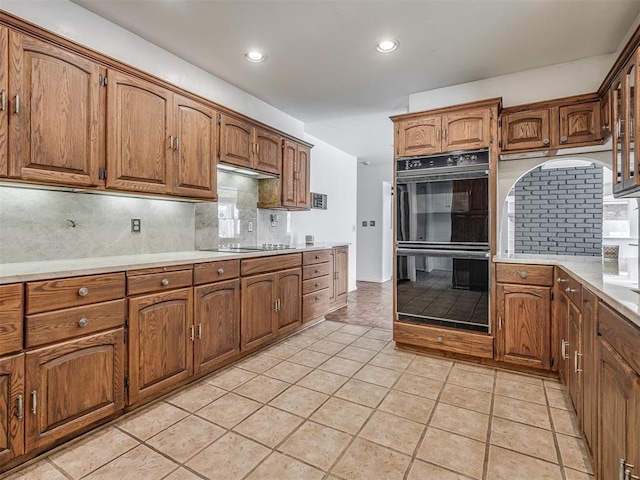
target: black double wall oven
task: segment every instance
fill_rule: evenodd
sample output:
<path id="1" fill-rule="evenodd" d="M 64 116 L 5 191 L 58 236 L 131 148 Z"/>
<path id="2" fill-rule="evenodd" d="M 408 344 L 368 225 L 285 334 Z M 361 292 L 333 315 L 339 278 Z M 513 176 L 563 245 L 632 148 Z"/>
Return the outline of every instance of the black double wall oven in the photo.
<path id="1" fill-rule="evenodd" d="M 396 302 L 399 321 L 448 327 L 481 332 L 489 332 L 490 199 L 489 192 L 489 153 L 487 149 L 473 152 L 396 160 Z"/>

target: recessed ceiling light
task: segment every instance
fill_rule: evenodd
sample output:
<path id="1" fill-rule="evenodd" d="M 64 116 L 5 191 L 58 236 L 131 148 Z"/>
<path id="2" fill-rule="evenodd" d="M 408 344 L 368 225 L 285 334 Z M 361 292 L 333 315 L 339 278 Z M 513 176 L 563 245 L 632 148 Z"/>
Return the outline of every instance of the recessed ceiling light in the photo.
<path id="1" fill-rule="evenodd" d="M 257 51 L 250 51 L 244 54 L 244 55 L 246 59 L 250 62 L 255 63 L 260 63 L 265 61 L 267 57 L 264 53 Z"/>
<path id="2" fill-rule="evenodd" d="M 384 53 L 388 53 L 393 51 L 397 49 L 399 45 L 398 41 L 394 40 L 385 40 L 378 43 L 376 47 L 379 52 Z"/>

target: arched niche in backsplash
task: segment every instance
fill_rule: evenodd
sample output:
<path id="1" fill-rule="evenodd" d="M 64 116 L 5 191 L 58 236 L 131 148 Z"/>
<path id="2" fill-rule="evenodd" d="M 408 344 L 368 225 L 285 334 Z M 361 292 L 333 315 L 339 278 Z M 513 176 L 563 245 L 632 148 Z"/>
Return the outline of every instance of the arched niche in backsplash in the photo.
<path id="1" fill-rule="evenodd" d="M 592 164 L 604 167 L 602 174 L 603 186 L 610 191 L 611 173 L 611 151 L 556 157 L 547 157 L 501 161 L 498 170 L 498 216 L 497 220 L 498 238 L 498 251 L 502 253 L 515 253 L 514 246 L 514 225 L 508 223 L 508 197 L 513 202 L 515 195 L 515 188 L 518 182 L 522 182 L 518 191 L 519 201 L 524 202 L 529 200 L 521 196 L 525 185 L 530 190 L 534 189 L 531 181 L 533 176 L 542 175 L 545 180 L 555 180 L 550 176 L 557 172 L 562 175 L 573 168 L 585 167 Z M 556 251 L 557 254 L 581 254 L 577 252 L 564 252 Z M 527 215 L 522 208 L 518 208 L 521 216 Z M 511 243 L 507 230 L 511 228 Z M 522 226 L 523 218 L 513 220 L 519 220 Z M 565 207 L 570 210 L 570 204 Z M 520 249 L 524 248 L 520 242 Z M 590 254 L 594 254 L 593 247 Z M 635 228 L 637 229 L 637 220 Z M 534 251 L 530 253 L 538 253 Z"/>

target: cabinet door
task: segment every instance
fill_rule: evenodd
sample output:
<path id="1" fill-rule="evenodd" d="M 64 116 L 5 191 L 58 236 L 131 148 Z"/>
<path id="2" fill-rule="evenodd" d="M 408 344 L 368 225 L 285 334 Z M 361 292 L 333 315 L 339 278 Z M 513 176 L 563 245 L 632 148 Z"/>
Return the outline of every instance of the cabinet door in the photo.
<path id="1" fill-rule="evenodd" d="M 348 265 L 349 267 L 348 252 L 348 248 L 335 248 L 335 302 L 341 304 L 346 305 L 349 286 Z"/>
<path id="2" fill-rule="evenodd" d="M 396 136 L 395 140 L 396 148 L 396 157 L 407 157 L 437 153 L 441 152 L 441 138 L 442 118 L 439 116 L 400 121 L 396 126 Z"/>
<path id="3" fill-rule="evenodd" d="M 282 207 L 294 207 L 297 205 L 296 192 L 296 180 L 298 164 L 298 145 L 294 142 L 285 140 L 284 144 L 282 165 L 281 182 Z"/>
<path id="4" fill-rule="evenodd" d="M 583 355 L 582 352 L 582 316 L 580 310 L 571 302 L 569 302 L 568 327 L 568 340 L 569 344 L 568 353 L 569 354 L 567 374 L 567 385 L 569 394 L 575 409 L 579 423 L 581 423 L 583 408 L 582 395 L 583 397 L 582 372 Z"/>
<path id="5" fill-rule="evenodd" d="M 638 74 L 637 57 L 634 55 L 623 71 L 623 121 L 621 125 L 622 139 L 623 188 L 628 189 L 635 187 L 639 181 L 638 178 L 638 171 L 634 145 L 634 140 L 638 130 L 637 120 L 639 107 L 640 102 L 637 101 L 636 88 L 638 84 Z"/>
<path id="6" fill-rule="evenodd" d="M 302 145 L 298 145 L 298 159 L 297 164 L 298 166 L 296 176 L 296 207 L 303 209 L 310 209 L 310 149 Z"/>
<path id="7" fill-rule="evenodd" d="M 90 60 L 52 45 L 12 31 L 10 37 L 9 103 L 10 108 L 9 139 L 10 148 L 9 153 L 10 175 L 27 180 L 85 186 L 97 185 L 100 153 L 98 136 L 100 83 L 99 78 L 99 66 Z"/>
<path id="8" fill-rule="evenodd" d="M 241 313 L 241 351 L 250 350 L 267 342 L 275 337 L 277 331 L 276 316 L 276 299 L 277 291 L 275 274 L 266 274 L 242 278 Z"/>
<path id="9" fill-rule="evenodd" d="M 175 122 L 174 157 L 174 181 L 173 192 L 183 196 L 211 199 L 217 199 L 216 178 L 217 125 L 217 113 L 211 108 L 181 96 L 175 94 L 174 107 Z"/>
<path id="10" fill-rule="evenodd" d="M 19 351 L 23 348 L 23 284 L 14 284 L 12 285 L 0 285 L 0 356 Z"/>
<path id="11" fill-rule="evenodd" d="M 442 152 L 477 148 L 490 146 L 490 109 L 479 109 L 456 113 L 452 113 L 444 115 L 442 121 Z"/>
<path id="12" fill-rule="evenodd" d="M 595 102 L 564 106 L 559 108 L 559 140 L 561 145 L 567 145 L 598 142 L 601 138 L 600 121 L 600 102 Z"/>
<path id="13" fill-rule="evenodd" d="M 329 264 L 330 266 L 329 271 L 331 277 L 329 283 L 329 290 L 328 295 L 330 308 L 332 309 L 336 299 L 337 268 L 336 257 L 336 249 L 330 249 L 329 252 Z"/>
<path id="14" fill-rule="evenodd" d="M 582 308 L 582 323 L 583 355 L 582 359 L 583 395 L 583 411 L 582 422 L 583 430 L 587 445 L 592 455 L 592 458 L 596 458 L 597 420 L 597 347 L 596 343 L 597 333 L 597 320 L 598 298 L 588 290 L 583 287 L 582 292 L 583 303 Z"/>
<path id="15" fill-rule="evenodd" d="M 623 173 L 625 169 L 626 163 L 623 141 L 623 131 L 622 127 L 624 115 L 623 88 L 622 75 L 615 79 L 610 91 L 612 105 L 611 109 L 612 113 L 612 134 L 613 182 L 612 186 L 614 194 L 622 191 L 624 187 L 623 182 Z"/>
<path id="16" fill-rule="evenodd" d="M 173 161 L 173 153 L 170 137 L 173 126 L 173 104 L 171 92 L 154 84 L 110 69 L 108 73 L 107 112 L 107 153 L 106 157 L 107 175 L 107 188 L 152 193 L 167 193 L 171 190 Z"/>
<path id="17" fill-rule="evenodd" d="M 8 176 L 9 172 L 8 167 L 8 110 L 9 106 L 8 89 L 8 50 L 9 32 L 6 27 L 0 26 L 0 178 Z"/>
<path id="18" fill-rule="evenodd" d="M 605 93 L 600 102 L 600 107 L 601 133 L 604 140 L 608 139 L 611 135 L 612 131 L 612 114 L 611 93 L 611 89 Z"/>
<path id="19" fill-rule="evenodd" d="M 301 323 L 302 313 L 301 308 L 302 294 L 301 290 L 302 280 L 302 270 L 298 268 L 296 269 L 288 270 L 277 273 L 277 287 L 278 291 L 277 295 L 278 305 L 277 319 L 278 327 L 278 335 L 285 334 L 297 328 Z"/>
<path id="20" fill-rule="evenodd" d="M 24 453 L 24 417 L 26 410 L 24 399 L 24 355 L 20 354 L 12 357 L 5 357 L 0 360 L 0 465 L 7 463 L 11 459 Z"/>
<path id="21" fill-rule="evenodd" d="M 254 127 L 248 123 L 226 115 L 222 114 L 220 128 L 220 162 L 247 168 L 253 168 L 253 158 L 255 146 L 254 141 Z"/>
<path id="22" fill-rule="evenodd" d="M 570 348 L 568 334 L 569 301 L 565 294 L 560 293 L 556 295 L 554 332 L 553 337 L 556 342 L 556 354 L 558 369 L 561 379 L 567 384 L 568 371 L 570 364 Z"/>
<path id="23" fill-rule="evenodd" d="M 525 285 L 498 284 L 499 322 L 497 340 L 498 359 L 503 361 L 543 369 L 549 369 L 551 356 L 551 337 L 550 333 L 551 315 L 551 288 Z"/>
<path id="24" fill-rule="evenodd" d="M 254 169 L 268 173 L 277 174 L 281 174 L 282 158 L 282 137 L 266 130 L 257 128 L 255 137 L 256 141 L 256 151 Z"/>
<path id="25" fill-rule="evenodd" d="M 194 288 L 195 302 L 194 321 L 197 333 L 197 339 L 195 343 L 194 352 L 195 373 L 212 369 L 219 364 L 232 358 L 239 354 L 240 344 L 240 283 L 238 279 L 232 281 L 215 283 Z"/>
<path id="26" fill-rule="evenodd" d="M 550 113 L 549 109 L 541 109 L 507 114 L 502 116 L 502 150 L 532 149 L 548 147 L 551 143 L 550 136 Z"/>
<path id="27" fill-rule="evenodd" d="M 59 344 L 26 353 L 26 392 L 25 411 L 26 447 L 27 451 L 47 445 L 124 409 L 124 329 L 120 329 Z"/>
<path id="28" fill-rule="evenodd" d="M 129 302 L 130 333 L 129 348 L 129 374 L 130 378 L 129 403 L 133 404 L 145 398 L 150 397 L 169 389 L 172 385 L 188 378 L 193 374 L 193 341 L 194 335 L 192 299 L 192 288 L 186 288 L 161 293 L 131 298 Z"/>
<path id="29" fill-rule="evenodd" d="M 620 462 L 623 458 L 627 463 L 635 466 L 630 473 L 638 475 L 640 467 L 640 377 L 603 338 L 599 336 L 598 343 L 599 347 L 598 370 L 599 385 L 598 390 L 599 413 L 598 436 L 598 459 L 599 479 L 620 479 Z"/>

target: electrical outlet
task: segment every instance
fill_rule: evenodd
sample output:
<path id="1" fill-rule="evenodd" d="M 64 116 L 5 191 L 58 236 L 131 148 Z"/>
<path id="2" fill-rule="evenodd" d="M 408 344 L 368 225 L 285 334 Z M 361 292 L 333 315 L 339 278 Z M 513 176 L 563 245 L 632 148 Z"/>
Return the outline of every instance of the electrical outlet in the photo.
<path id="1" fill-rule="evenodd" d="M 131 232 L 134 233 L 141 233 L 141 219 L 137 218 L 132 218 L 131 221 Z"/>
<path id="2" fill-rule="evenodd" d="M 368 226 L 368 222 L 366 221 L 362 221 L 362 227 L 366 227 Z"/>
<path id="3" fill-rule="evenodd" d="M 252 232 L 253 230 L 253 223 L 254 222 L 250 221 L 248 223 L 248 232 Z"/>
<path id="4" fill-rule="evenodd" d="M 369 220 L 369 225 L 370 227 L 374 227 L 375 225 L 375 221 L 371 220 L 370 222 Z"/>

